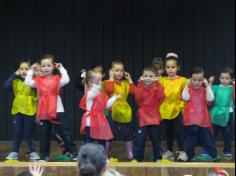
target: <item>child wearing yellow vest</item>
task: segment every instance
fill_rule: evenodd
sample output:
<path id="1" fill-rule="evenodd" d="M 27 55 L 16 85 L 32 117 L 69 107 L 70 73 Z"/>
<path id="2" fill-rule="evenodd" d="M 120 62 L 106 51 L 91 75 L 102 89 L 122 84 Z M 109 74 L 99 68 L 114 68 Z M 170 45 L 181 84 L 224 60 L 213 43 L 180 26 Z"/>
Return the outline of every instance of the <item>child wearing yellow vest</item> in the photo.
<path id="1" fill-rule="evenodd" d="M 4 84 L 4 88 L 6 88 L 12 90 L 14 94 L 14 99 L 12 109 L 13 120 L 14 126 L 14 140 L 12 152 L 5 158 L 8 160 L 17 160 L 18 158 L 18 154 L 21 142 L 24 136 L 24 133 L 28 144 L 29 155 L 31 160 L 38 160 L 39 158 L 38 154 L 35 152 L 35 148 L 33 144 L 33 132 L 36 112 L 37 102 L 37 95 L 36 91 L 28 86 L 24 83 L 24 80 L 30 67 L 30 63 L 26 61 L 22 61 L 24 62 L 21 62 L 19 68 Z"/>
<path id="2" fill-rule="evenodd" d="M 131 78 L 130 74 L 124 71 L 124 66 L 122 62 L 113 62 L 112 65 L 110 72 L 110 79 L 105 81 L 104 84 L 104 89 L 108 96 L 111 97 L 115 95 L 121 95 L 121 98 L 114 103 L 112 107 L 111 116 L 112 114 L 112 121 L 110 118 L 110 124 L 111 128 L 117 127 L 120 132 L 121 132 L 123 141 L 126 142 L 126 150 L 128 159 L 133 159 L 132 146 L 133 145 L 132 140 L 132 132 L 131 128 L 132 114 L 132 110 L 130 106 L 127 101 L 129 94 L 134 92 L 135 87 Z M 109 153 L 110 147 L 111 142 L 107 142 L 106 148 L 107 152 L 108 153 Z M 116 138 L 117 134 L 113 132 L 113 133 Z"/>
<path id="3" fill-rule="evenodd" d="M 173 146 L 174 138 L 174 133 L 175 135 L 179 149 L 178 156 L 177 160 L 182 161 L 187 161 L 188 159 L 185 151 L 184 144 L 184 130 L 182 122 L 182 111 L 184 107 L 184 103 L 181 99 L 182 92 L 185 86 L 187 79 L 183 77 L 177 75 L 178 69 L 179 71 L 180 66 L 178 58 L 178 55 L 174 53 L 169 53 L 166 57 L 164 63 L 165 70 L 167 75 L 166 77 L 163 77 L 159 80 L 161 84 L 164 88 L 164 90 L 166 98 L 160 107 L 161 119 L 162 117 L 164 127 L 166 132 L 167 146 L 167 151 L 163 153 L 163 159 L 174 160 Z"/>

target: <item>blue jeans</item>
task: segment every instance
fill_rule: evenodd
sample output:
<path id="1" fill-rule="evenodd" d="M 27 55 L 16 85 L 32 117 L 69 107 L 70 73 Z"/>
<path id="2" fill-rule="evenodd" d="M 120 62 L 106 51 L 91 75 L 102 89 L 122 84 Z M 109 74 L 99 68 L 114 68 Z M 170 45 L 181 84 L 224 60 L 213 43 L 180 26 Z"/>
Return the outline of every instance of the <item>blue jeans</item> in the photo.
<path id="1" fill-rule="evenodd" d="M 207 151 L 212 158 L 216 158 L 217 157 L 217 153 L 214 136 L 213 135 L 210 129 L 211 128 L 203 128 L 199 126 L 195 125 L 191 125 L 193 126 L 185 126 L 185 131 L 186 147 L 186 151 L 190 161 L 194 156 L 195 152 L 194 151 L 195 147 L 198 145 L 198 141 L 202 142 L 201 143 Z"/>
<path id="2" fill-rule="evenodd" d="M 28 149 L 30 153 L 33 152 L 35 152 L 35 148 L 33 144 L 33 137 L 34 125 L 35 119 L 34 117 L 21 114 L 18 114 L 13 117 L 14 129 L 14 140 L 12 152 L 19 152 L 19 147 L 20 149 L 21 142 L 23 139 L 24 136 L 27 141 L 28 145 Z"/>
<path id="3" fill-rule="evenodd" d="M 134 157 L 137 161 L 142 162 L 144 159 L 144 155 L 145 149 L 146 139 L 149 133 L 150 138 L 152 142 L 153 148 L 153 160 L 154 162 L 160 159 L 162 159 L 161 152 L 161 127 L 157 125 L 148 125 L 150 126 L 140 127 L 138 128 L 136 132 L 133 149 Z"/>

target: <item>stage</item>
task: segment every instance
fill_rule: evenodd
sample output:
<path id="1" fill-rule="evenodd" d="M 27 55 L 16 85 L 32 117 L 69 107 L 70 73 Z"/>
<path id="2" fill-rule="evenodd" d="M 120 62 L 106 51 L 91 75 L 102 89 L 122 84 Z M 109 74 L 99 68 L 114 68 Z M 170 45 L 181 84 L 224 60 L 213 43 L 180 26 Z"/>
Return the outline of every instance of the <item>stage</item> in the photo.
<path id="1" fill-rule="evenodd" d="M 114 168 L 120 172 L 127 176 L 181 176 L 185 175 L 200 176 L 206 176 L 210 173 L 214 172 L 214 168 L 219 166 L 225 169 L 231 176 L 235 175 L 235 163 L 172 163 L 168 164 L 146 163 L 140 163 L 138 164 L 128 163 L 120 163 L 110 164 L 110 167 Z M 42 176 L 78 176 L 77 163 L 52 163 L 43 163 L 42 166 L 45 167 L 45 174 Z M 8 164 L 0 163 L 0 176 L 15 176 L 19 173 L 28 169 L 29 162 L 24 162 L 17 164 Z"/>

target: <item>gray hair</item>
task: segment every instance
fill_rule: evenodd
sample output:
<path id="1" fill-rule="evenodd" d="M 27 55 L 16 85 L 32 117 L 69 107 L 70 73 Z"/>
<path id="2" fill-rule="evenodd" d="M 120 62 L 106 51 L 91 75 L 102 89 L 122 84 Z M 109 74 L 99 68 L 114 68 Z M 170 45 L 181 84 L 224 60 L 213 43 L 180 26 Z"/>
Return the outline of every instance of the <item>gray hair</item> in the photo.
<path id="1" fill-rule="evenodd" d="M 80 176 L 100 176 L 101 173 L 103 168 L 105 167 L 107 162 L 107 158 L 105 150 L 103 146 L 96 144 L 90 143 L 81 147 L 81 148 L 78 155 L 78 164 L 80 172 Z"/>

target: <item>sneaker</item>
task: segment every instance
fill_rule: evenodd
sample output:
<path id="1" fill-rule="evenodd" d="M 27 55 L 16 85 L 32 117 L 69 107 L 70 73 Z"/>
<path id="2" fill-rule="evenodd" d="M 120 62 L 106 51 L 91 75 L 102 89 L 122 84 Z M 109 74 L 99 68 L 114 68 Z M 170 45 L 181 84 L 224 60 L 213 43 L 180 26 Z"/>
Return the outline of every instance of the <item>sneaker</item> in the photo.
<path id="1" fill-rule="evenodd" d="M 174 161 L 174 153 L 170 151 L 167 151 L 163 153 L 162 158 L 165 159 L 172 161 Z"/>
<path id="2" fill-rule="evenodd" d="M 217 157 L 213 158 L 212 157 L 212 162 L 219 162 L 221 159 L 219 155 Z"/>
<path id="3" fill-rule="evenodd" d="M 41 163 L 48 162 L 49 161 L 49 157 L 44 157 L 46 158 L 40 158 L 39 162 L 43 162 Z"/>
<path id="4" fill-rule="evenodd" d="M 186 153 L 187 152 L 181 151 L 180 151 L 176 153 L 178 153 L 178 155 L 177 160 L 181 162 L 187 162 L 188 161 L 188 157 Z"/>
<path id="5" fill-rule="evenodd" d="M 39 160 L 40 158 L 40 156 L 35 152 L 33 152 L 29 154 L 30 160 L 34 160 L 32 161 L 36 160 Z"/>
<path id="6" fill-rule="evenodd" d="M 9 153 L 9 155 L 5 158 L 8 160 L 17 160 L 18 158 L 18 153 L 16 152 L 13 152 Z"/>
<path id="7" fill-rule="evenodd" d="M 213 161 L 211 156 L 209 155 L 204 156 L 200 155 L 201 156 L 196 156 L 194 159 L 195 161 L 200 162 L 212 162 Z"/>
<path id="8" fill-rule="evenodd" d="M 225 152 L 224 154 L 224 158 L 227 160 L 232 160 L 233 156 L 231 152 Z"/>
<path id="9" fill-rule="evenodd" d="M 202 150 L 201 154 L 199 155 L 204 156 L 205 156 L 209 155 L 207 150 Z"/>
<path id="10" fill-rule="evenodd" d="M 139 162 L 135 159 L 134 159 L 130 162 L 133 163 L 137 163 Z"/>
<path id="11" fill-rule="evenodd" d="M 112 163 L 116 163 L 119 162 L 119 159 L 114 157 L 112 157 L 108 160 Z"/>

